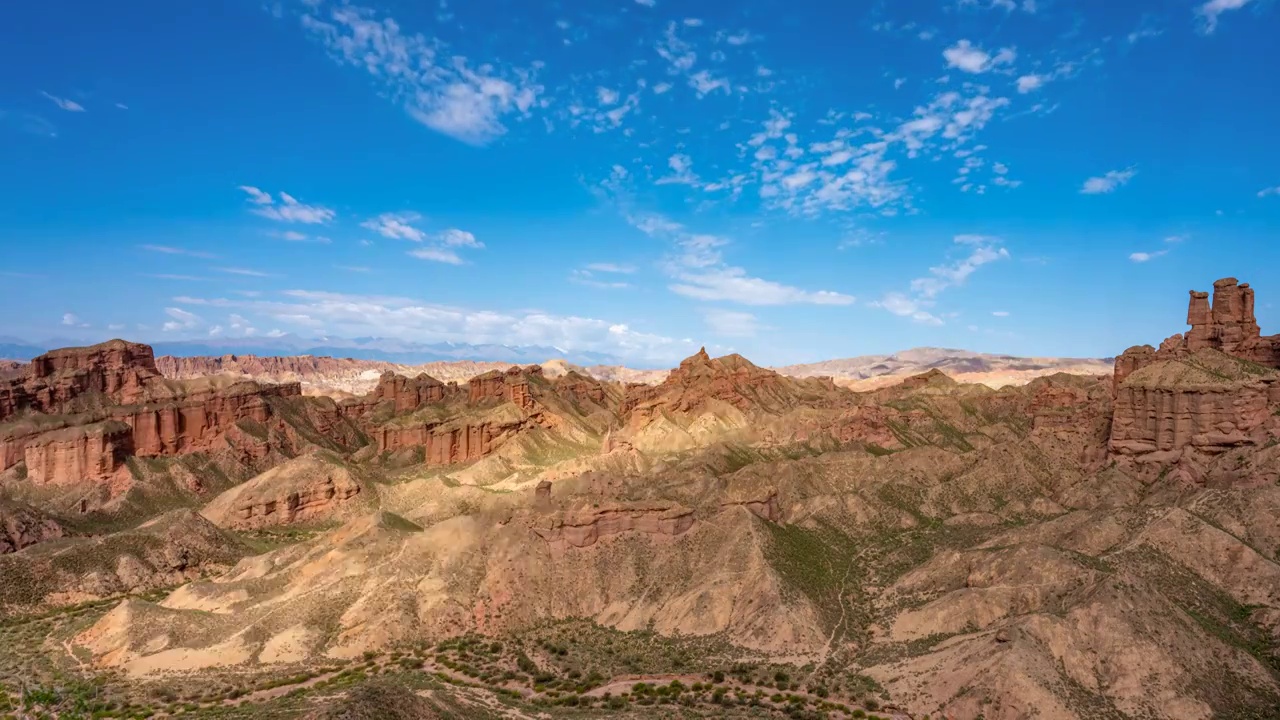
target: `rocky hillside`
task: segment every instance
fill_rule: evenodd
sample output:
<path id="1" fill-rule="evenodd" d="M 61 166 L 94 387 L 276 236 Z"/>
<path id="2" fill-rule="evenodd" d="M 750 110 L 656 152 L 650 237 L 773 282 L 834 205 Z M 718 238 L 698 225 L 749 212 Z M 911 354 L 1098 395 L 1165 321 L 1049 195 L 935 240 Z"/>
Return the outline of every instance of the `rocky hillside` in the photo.
<path id="1" fill-rule="evenodd" d="M 221 717 L 326 717 L 332 708 L 405 717 L 671 716 L 1030 720 L 1270 718 L 1280 716 L 1280 339 L 1262 336 L 1253 317 L 1253 290 L 1230 279 L 1217 282 L 1213 301 L 1192 292 L 1189 334 L 1122 353 L 1108 375 L 1055 373 L 1000 388 L 965 382 L 938 366 L 870 391 L 857 393 L 825 377 L 800 377 L 700 351 L 653 383 L 605 381 L 572 366 L 511 366 L 459 380 L 383 371 L 367 392 L 337 400 L 222 375 L 182 381 L 161 377 L 146 347 L 121 342 L 40 357 L 2 389 L 8 464 L 0 480 L 0 573 L 9 581 L 1 591 L 0 685 L 52 687 L 42 698 L 66 692 L 68 675 L 95 682 L 94 700 L 138 714 L 206 711 Z"/>
<path id="2" fill-rule="evenodd" d="M 163 356 L 156 359 L 157 368 L 168 378 L 191 379 L 225 373 L 265 382 L 300 384 L 304 394 L 343 397 L 368 393 L 384 371 L 412 377 L 424 373 L 441 380 L 464 382 L 482 373 L 509 368 L 509 362 L 442 361 L 410 366 L 382 361 L 307 356 L 263 357 L 248 355 L 227 355 L 219 357 L 183 357 Z M 1081 374 L 1110 374 L 1112 359 L 1054 358 L 1026 358 L 938 348 L 919 348 L 890 355 L 866 356 L 775 368 L 778 373 L 799 378 L 830 376 L 839 385 L 857 390 L 868 390 L 896 383 L 909 376 L 937 369 L 961 381 L 998 387 L 1024 384 L 1033 379 L 1058 372 Z M 555 377 L 572 371 L 607 382 L 658 384 L 667 376 L 667 370 L 643 370 L 614 365 L 581 366 L 557 359 L 540 363 L 545 375 Z"/>

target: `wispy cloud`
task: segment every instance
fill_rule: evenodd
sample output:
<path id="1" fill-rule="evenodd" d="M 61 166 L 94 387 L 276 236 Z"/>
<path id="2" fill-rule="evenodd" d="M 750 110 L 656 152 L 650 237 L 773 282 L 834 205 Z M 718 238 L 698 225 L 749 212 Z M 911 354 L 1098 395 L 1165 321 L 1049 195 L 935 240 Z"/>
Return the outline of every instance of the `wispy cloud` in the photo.
<path id="1" fill-rule="evenodd" d="M 1136 174 L 1136 170 L 1132 167 L 1124 170 L 1117 170 L 1109 171 L 1101 176 L 1088 178 L 1083 184 L 1080 190 L 1081 194 L 1110 194 L 1120 187 L 1128 183 Z"/>
<path id="2" fill-rule="evenodd" d="M 510 67 L 492 60 L 475 66 L 440 39 L 405 33 L 393 18 L 380 18 L 374 10 L 350 4 L 308 0 L 301 21 L 302 27 L 328 50 L 335 61 L 367 71 L 382 87 L 384 94 L 402 105 L 412 118 L 436 131 L 468 143 L 483 144 L 507 132 L 506 117 L 528 118 L 538 106 L 544 88 L 535 81 L 539 62 L 527 68 Z"/>
<path id="3" fill-rule="evenodd" d="M 57 138 L 57 129 L 55 125 L 39 115 L 29 113 L 0 110 L 0 127 L 8 127 L 23 133 L 50 138 Z"/>
<path id="4" fill-rule="evenodd" d="M 272 274 L 252 269 L 237 267 L 218 267 L 213 269 L 219 272 L 236 275 L 262 278 L 274 276 Z"/>
<path id="5" fill-rule="evenodd" d="M 1280 196 L 1280 186 L 1273 187 L 1265 188 L 1257 192 L 1257 198 L 1263 198 L 1271 196 Z"/>
<path id="6" fill-rule="evenodd" d="M 602 289 L 623 289 L 631 287 L 629 282 L 618 280 L 602 280 L 595 277 L 595 271 L 589 269 L 576 269 L 572 270 L 569 276 L 569 280 L 576 284 Z"/>
<path id="7" fill-rule="evenodd" d="M 73 313 L 66 313 L 62 316 L 61 323 L 64 326 L 82 328 L 87 328 L 91 326 Z"/>
<path id="8" fill-rule="evenodd" d="M 211 253 L 170 246 L 149 244 L 139 245 L 140 249 L 151 252 L 163 254 L 185 256 L 203 259 L 215 259 L 217 256 Z"/>
<path id="9" fill-rule="evenodd" d="M 464 264 L 464 260 L 454 251 L 450 249 L 442 247 L 425 247 L 409 251 L 408 254 L 419 259 L 454 265 L 460 265 Z"/>
<path id="10" fill-rule="evenodd" d="M 1209 0 L 1196 8 L 1196 13 L 1201 21 L 1201 30 L 1206 34 L 1212 34 L 1216 29 L 1221 15 L 1227 12 L 1240 9 L 1249 4 L 1252 0 Z"/>
<path id="11" fill-rule="evenodd" d="M 312 236 L 296 231 L 290 230 L 288 231 L 267 233 L 269 236 L 289 242 L 327 244 L 331 244 L 333 240 L 324 236 Z"/>
<path id="12" fill-rule="evenodd" d="M 909 293 L 891 292 L 872 304 L 887 311 L 923 324 L 944 325 L 944 319 L 933 311 L 938 296 L 946 290 L 965 284 L 969 277 L 981 267 L 990 263 L 1006 259 L 1011 256 L 999 238 L 985 235 L 961 234 L 953 238 L 954 245 L 968 248 L 967 254 L 957 260 L 929 268 L 929 275 L 911 280 Z"/>
<path id="13" fill-rule="evenodd" d="M 285 192 L 278 192 L 278 201 L 270 194 L 256 187 L 250 186 L 239 186 L 239 189 L 247 194 L 249 202 L 255 206 L 251 211 L 255 214 L 281 222 L 309 224 L 324 224 L 333 220 L 336 214 L 333 210 L 325 207 L 304 204 Z"/>
<path id="14" fill-rule="evenodd" d="M 425 303 L 406 297 L 350 294 L 308 290 L 292 290 L 282 293 L 281 299 L 174 298 L 176 304 L 223 309 L 241 314 L 241 320 L 259 318 L 260 324 L 312 330 L 319 326 L 330 334 L 347 337 L 374 336 L 422 342 L 458 342 L 462 343 L 553 346 L 571 351 L 608 353 L 631 361 L 666 363 L 682 358 L 697 347 L 692 341 L 634 329 L 626 324 L 590 317 L 558 315 L 539 311 L 508 312 L 494 309 L 476 309 Z"/>
<path id="15" fill-rule="evenodd" d="M 996 317 L 1000 317 L 1002 318 L 1009 317 L 1011 313 L 1007 311 L 993 311 L 991 314 Z"/>
<path id="16" fill-rule="evenodd" d="M 72 100 L 56 96 L 42 90 L 40 94 L 52 102 L 62 110 L 70 112 L 86 112 L 85 108 L 78 103 Z"/>
<path id="17" fill-rule="evenodd" d="M 457 251 L 461 248 L 476 249 L 484 249 L 484 244 L 478 240 L 473 233 L 455 228 L 449 228 L 436 233 L 431 233 L 417 226 L 423 219 L 420 214 L 412 212 L 385 213 L 363 222 L 361 226 L 374 231 L 383 237 L 426 244 L 430 246 L 414 249 L 407 254 L 420 259 L 448 264 L 460 265 L 466 263 Z"/>
<path id="18" fill-rule="evenodd" d="M 156 273 L 144 273 L 140 276 L 155 279 L 194 282 L 200 282 L 205 281 L 209 278 L 182 274 Z"/>
<path id="19" fill-rule="evenodd" d="M 369 273 L 372 271 L 370 267 L 364 266 L 338 265 L 333 265 L 337 269 L 357 273 Z"/>
<path id="20" fill-rule="evenodd" d="M 595 272 L 609 273 L 630 274 L 635 272 L 636 268 L 630 265 L 611 263 L 591 263 L 586 266 L 586 269 Z"/>
<path id="21" fill-rule="evenodd" d="M 172 307 L 166 307 L 163 312 L 172 319 L 165 322 L 162 327 L 163 331 L 170 332 L 193 329 L 203 324 L 203 319 L 195 314 L 180 308 Z"/>
<path id="22" fill-rule="evenodd" d="M 1167 254 L 1168 250 L 1159 250 L 1161 251 L 1145 252 L 1134 252 L 1129 255 L 1129 259 L 1136 263 L 1144 263 L 1154 259 L 1158 258 Z"/>

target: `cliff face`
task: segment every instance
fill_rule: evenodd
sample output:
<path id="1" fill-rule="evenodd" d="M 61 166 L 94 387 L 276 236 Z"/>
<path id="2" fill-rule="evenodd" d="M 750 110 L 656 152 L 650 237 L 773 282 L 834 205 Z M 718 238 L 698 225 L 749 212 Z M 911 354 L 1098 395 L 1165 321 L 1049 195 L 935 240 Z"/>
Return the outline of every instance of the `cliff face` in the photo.
<path id="1" fill-rule="evenodd" d="M 495 451 L 505 440 L 523 430 L 527 424 L 523 419 L 509 422 L 485 421 L 445 427 L 431 423 L 407 427 L 384 426 L 376 429 L 372 434 L 379 452 L 394 451 L 419 447 L 424 448 L 424 462 L 429 465 L 447 465 L 478 460 Z"/>
<path id="2" fill-rule="evenodd" d="M 143 401 L 148 384 L 161 376 L 155 365 L 153 353 L 149 346 L 118 340 L 113 340 L 96 346 L 55 350 L 33 359 L 27 367 L 24 375 L 0 381 L 0 423 L 24 411 L 51 414 L 66 412 L 74 401 L 85 395 L 99 394 L 115 404 L 128 404 Z"/>
<path id="3" fill-rule="evenodd" d="M 132 437 L 128 426 L 115 420 L 84 426 L 72 427 L 39 435 L 26 445 L 24 452 L 28 480 L 37 485 L 63 485 L 86 481 L 100 482 L 109 480 L 119 471 L 132 447 Z"/>
<path id="4" fill-rule="evenodd" d="M 150 347 L 117 340 L 91 347 L 56 350 L 33 360 L 20 376 L 7 378 L 0 383 L 0 473 L 25 461 L 27 481 L 40 485 L 70 485 L 83 482 L 102 483 L 121 477 L 124 463 L 128 456 L 161 457 L 225 448 L 231 435 L 246 439 L 245 461 L 260 460 L 271 453 L 266 436 L 268 425 L 283 430 L 287 424 L 273 409 L 278 401 L 291 402 L 302 394 L 299 384 L 264 385 L 222 377 L 182 382 L 165 380 L 158 371 Z M 326 406 L 316 413 L 298 407 L 291 411 L 304 424 L 332 410 L 328 429 L 315 431 L 342 444 L 351 438 L 337 426 L 343 422 L 332 401 L 316 399 L 313 404 Z M 264 437 L 250 440 L 238 424 L 251 422 Z"/>
<path id="5" fill-rule="evenodd" d="M 1198 455 L 1215 455 L 1240 446 L 1259 445 L 1275 434 L 1273 412 L 1280 404 L 1280 353 L 1280 336 L 1262 336 L 1254 314 L 1255 298 L 1254 288 L 1231 277 L 1215 281 L 1211 305 L 1209 293 L 1190 290 L 1187 317 L 1190 331 L 1166 338 L 1157 349 L 1149 345 L 1132 347 L 1116 358 L 1113 379 L 1114 402 L 1109 451 L 1125 460 L 1161 467 L 1177 462 L 1188 452 Z"/>

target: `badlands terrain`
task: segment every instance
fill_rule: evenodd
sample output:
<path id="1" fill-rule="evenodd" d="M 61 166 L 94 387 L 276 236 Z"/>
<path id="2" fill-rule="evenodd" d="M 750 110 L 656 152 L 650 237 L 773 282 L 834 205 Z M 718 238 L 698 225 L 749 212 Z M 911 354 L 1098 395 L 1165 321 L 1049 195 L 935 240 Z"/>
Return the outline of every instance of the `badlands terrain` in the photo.
<path id="1" fill-rule="evenodd" d="M 929 350 L 771 371 L 737 355 L 696 354 L 664 373 L 565 365 L 393 367 L 328 358 L 155 358 L 149 346 L 120 341 L 56 351 L 0 370 L 0 713 L 21 717 L 522 718 L 666 717 L 1182 719 L 1280 718 L 1280 336 L 1261 336 L 1251 287 L 1226 278 L 1188 297 L 1186 333 L 1128 349 L 1110 362 L 1006 359 Z"/>

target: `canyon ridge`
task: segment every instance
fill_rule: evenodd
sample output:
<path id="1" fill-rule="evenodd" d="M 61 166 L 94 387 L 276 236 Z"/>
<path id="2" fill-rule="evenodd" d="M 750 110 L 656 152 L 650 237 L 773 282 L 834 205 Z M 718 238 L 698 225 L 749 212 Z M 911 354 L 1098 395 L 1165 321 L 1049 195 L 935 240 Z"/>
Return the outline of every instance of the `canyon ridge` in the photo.
<path id="1" fill-rule="evenodd" d="M 781 369 L 700 351 L 669 370 L 460 362 L 416 366 L 325 357 L 156 357 L 150 346 L 121 340 L 51 352 L 0 368 L 0 712 L 22 717 L 531 718 L 554 717 L 762 717 L 1022 720 L 1280 718 L 1280 335 L 1264 336 L 1255 318 L 1255 288 L 1228 277 L 1187 297 L 1186 331 L 1103 360 L 1005 357 L 930 348 Z"/>

